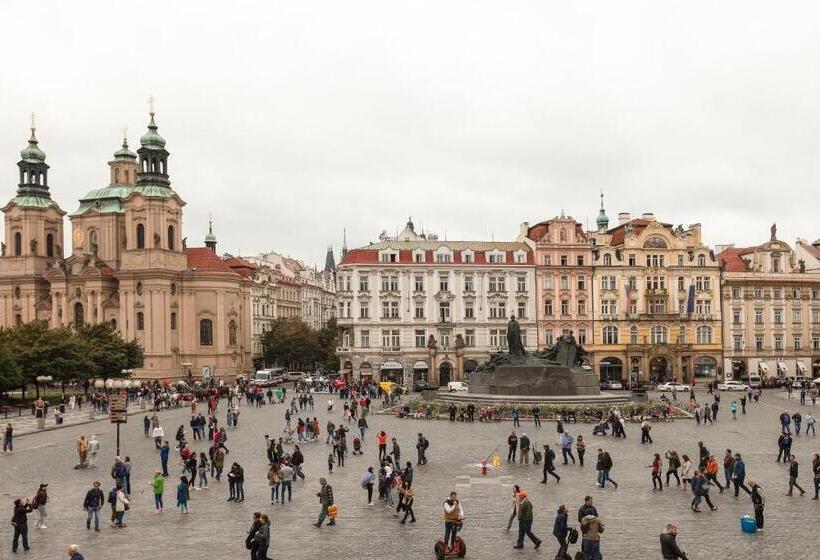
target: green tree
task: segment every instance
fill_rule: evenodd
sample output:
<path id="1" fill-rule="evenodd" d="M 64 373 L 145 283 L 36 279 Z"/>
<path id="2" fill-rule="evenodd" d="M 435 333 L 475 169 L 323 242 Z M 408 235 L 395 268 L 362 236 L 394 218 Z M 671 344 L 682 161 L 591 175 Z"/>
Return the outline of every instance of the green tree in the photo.
<path id="1" fill-rule="evenodd" d="M 77 337 L 84 345 L 92 362 L 93 366 L 86 379 L 95 376 L 105 379 L 123 377 L 123 370 L 135 369 L 143 366 L 143 351 L 136 340 L 125 342 L 114 328 L 109 323 L 83 326 L 77 333 Z"/>
<path id="2" fill-rule="evenodd" d="M 319 332 L 319 338 L 323 353 L 322 362 L 322 366 L 325 371 L 334 371 L 338 369 L 339 360 L 336 351 L 338 344 L 338 328 L 336 318 L 334 317 L 329 319 Z"/>
<path id="3" fill-rule="evenodd" d="M 22 386 L 24 382 L 24 378 L 20 367 L 14 357 L 6 341 L 0 341 L 0 392 L 5 392 Z"/>
<path id="4" fill-rule="evenodd" d="M 263 354 L 266 363 L 291 368 L 312 369 L 316 363 L 322 360 L 324 355 L 323 348 L 318 333 L 303 321 L 297 318 L 279 318 L 274 321 L 271 328 L 265 335 L 263 342 Z"/>

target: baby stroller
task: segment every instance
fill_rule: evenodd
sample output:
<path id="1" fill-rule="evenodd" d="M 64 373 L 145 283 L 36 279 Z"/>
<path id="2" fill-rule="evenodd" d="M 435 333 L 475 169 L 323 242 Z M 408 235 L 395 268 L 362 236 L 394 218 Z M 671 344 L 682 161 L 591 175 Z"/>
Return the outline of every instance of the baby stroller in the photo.
<path id="1" fill-rule="evenodd" d="M 535 450 L 533 452 L 533 463 L 534 465 L 538 465 L 541 463 L 543 455 L 541 451 Z"/>
<path id="2" fill-rule="evenodd" d="M 291 429 L 290 430 L 286 429 L 285 432 L 285 438 L 283 443 L 286 444 L 294 444 L 294 436 L 295 430 Z"/>
<path id="3" fill-rule="evenodd" d="M 601 435 L 606 436 L 609 428 L 608 422 L 605 420 L 600 420 L 593 429 L 593 435 Z"/>

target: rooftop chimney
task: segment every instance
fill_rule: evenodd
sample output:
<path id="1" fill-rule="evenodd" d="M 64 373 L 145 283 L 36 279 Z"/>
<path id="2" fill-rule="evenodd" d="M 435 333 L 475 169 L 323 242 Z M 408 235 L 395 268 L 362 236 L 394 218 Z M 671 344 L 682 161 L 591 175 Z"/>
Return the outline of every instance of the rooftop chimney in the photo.
<path id="1" fill-rule="evenodd" d="M 631 218 L 630 213 L 626 212 L 620 212 L 618 215 L 618 225 L 622 225 L 630 221 Z"/>
<path id="2" fill-rule="evenodd" d="M 643 213 L 642 218 L 645 220 L 649 221 L 654 220 L 654 214 L 650 212 L 645 212 L 647 213 Z"/>

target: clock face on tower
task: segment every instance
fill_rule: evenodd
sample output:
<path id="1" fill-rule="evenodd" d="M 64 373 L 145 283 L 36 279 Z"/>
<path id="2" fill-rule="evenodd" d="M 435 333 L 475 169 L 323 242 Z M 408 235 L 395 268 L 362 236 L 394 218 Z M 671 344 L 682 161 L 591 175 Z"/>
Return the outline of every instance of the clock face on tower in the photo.
<path id="1" fill-rule="evenodd" d="M 81 229 L 78 228 L 73 231 L 73 238 L 74 248 L 78 248 L 82 247 L 82 244 L 84 239 L 84 235 Z"/>

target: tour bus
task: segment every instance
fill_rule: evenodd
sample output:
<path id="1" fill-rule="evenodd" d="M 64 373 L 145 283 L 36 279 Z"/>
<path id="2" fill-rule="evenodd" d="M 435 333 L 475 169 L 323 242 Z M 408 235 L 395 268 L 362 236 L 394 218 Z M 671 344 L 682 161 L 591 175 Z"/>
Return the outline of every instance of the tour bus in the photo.
<path id="1" fill-rule="evenodd" d="M 267 369 L 257 370 L 252 379 L 251 380 L 251 384 L 259 386 L 274 386 L 284 381 L 285 373 L 285 368 L 271 368 Z"/>

